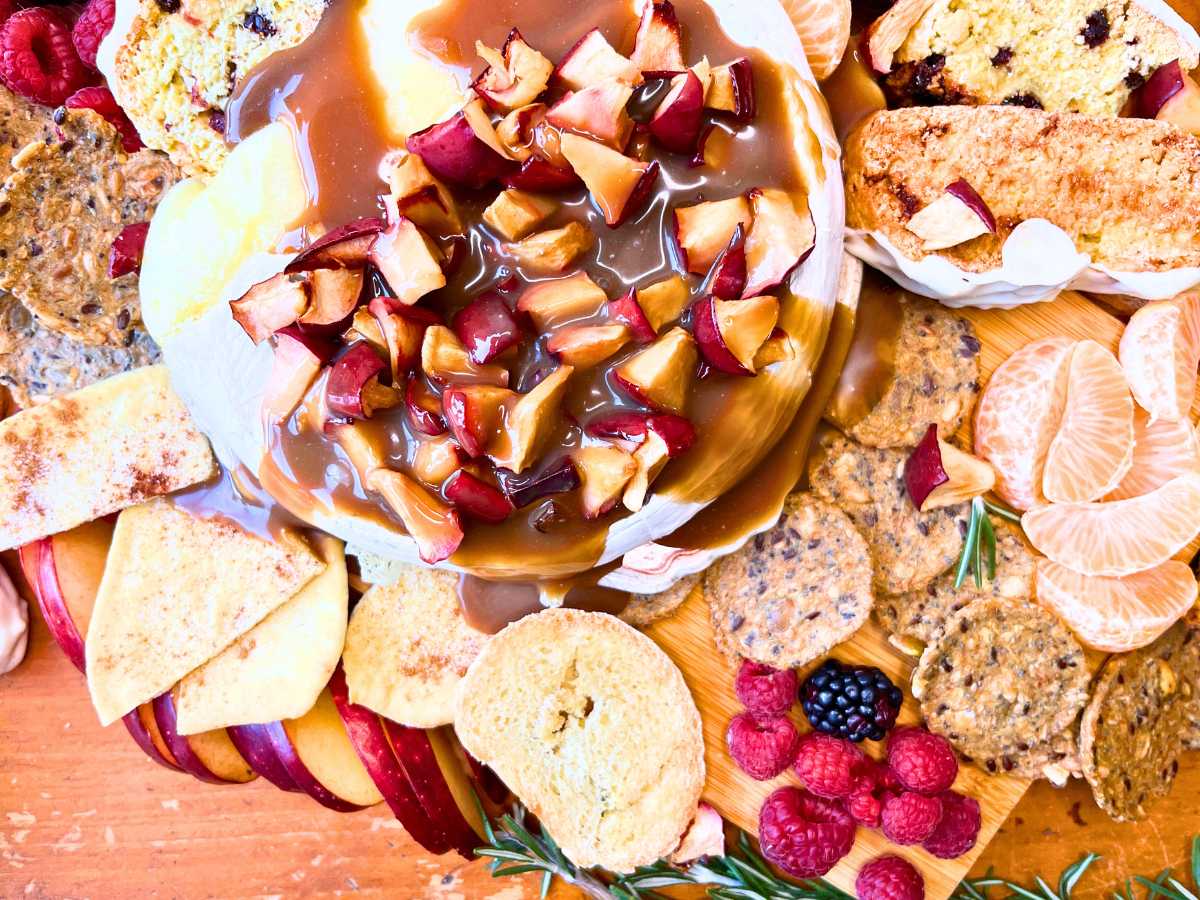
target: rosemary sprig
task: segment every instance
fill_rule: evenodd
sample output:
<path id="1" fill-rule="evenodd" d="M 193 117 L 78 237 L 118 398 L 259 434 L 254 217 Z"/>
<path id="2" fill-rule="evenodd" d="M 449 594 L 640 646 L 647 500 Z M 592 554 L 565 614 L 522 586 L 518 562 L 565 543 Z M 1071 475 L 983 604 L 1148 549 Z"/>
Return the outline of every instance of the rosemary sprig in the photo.
<path id="1" fill-rule="evenodd" d="M 1070 900 L 1075 887 L 1086 872 L 1101 857 L 1097 854 L 1089 853 L 1063 871 L 1059 878 L 1056 891 L 1041 876 L 1035 876 L 1036 890 L 1032 890 L 1008 880 L 996 877 L 989 871 L 983 878 L 963 880 L 951 900 L 993 900 L 989 896 L 989 891 L 993 888 L 1001 888 L 1009 892 L 1005 896 L 1005 900 Z"/>
<path id="2" fill-rule="evenodd" d="M 1020 524 L 1020 516 L 979 496 L 973 499 L 969 524 L 956 572 L 955 589 L 961 588 L 968 574 L 973 573 L 976 587 L 982 589 L 986 562 L 987 579 L 994 580 L 996 571 L 996 537 L 990 514 Z"/>

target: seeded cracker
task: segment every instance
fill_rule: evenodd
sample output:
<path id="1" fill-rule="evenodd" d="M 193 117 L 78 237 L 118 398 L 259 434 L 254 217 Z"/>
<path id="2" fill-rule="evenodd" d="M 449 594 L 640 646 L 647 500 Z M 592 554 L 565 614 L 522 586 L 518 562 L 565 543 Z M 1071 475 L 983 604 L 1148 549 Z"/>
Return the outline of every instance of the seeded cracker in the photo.
<path id="1" fill-rule="evenodd" d="M 977 588 L 973 577 L 968 576 L 959 588 L 955 589 L 956 571 L 952 569 L 937 578 L 924 589 L 900 595 L 879 597 L 874 613 L 882 624 L 892 635 L 912 637 L 927 644 L 940 637 L 948 619 L 972 602 L 984 598 L 1000 599 L 1015 603 L 1026 603 L 1034 596 L 1036 560 L 1015 527 L 1001 519 L 993 522 L 996 535 L 996 579 L 988 580 L 985 575 L 983 589 Z"/>
<path id="2" fill-rule="evenodd" d="M 12 159 L 22 148 L 36 141 L 51 139 L 55 133 L 51 110 L 26 100 L 5 87 L 0 86 L 0 183 L 13 172 Z"/>
<path id="3" fill-rule="evenodd" d="M 124 346 L 140 316 L 137 274 L 131 273 L 113 280 L 107 276 L 111 243 L 126 225 L 148 221 L 162 196 L 173 184 L 178 173 L 164 157 L 149 150 L 126 156 L 115 129 L 91 110 L 63 110 L 57 139 L 30 144 L 13 160 L 16 169 L 0 193 L 0 288 L 10 291 L 48 328 L 92 345 L 109 344 Z"/>
<path id="4" fill-rule="evenodd" d="M 852 636 L 868 619 L 873 603 L 870 559 L 865 542 L 842 511 L 806 492 L 789 496 L 780 522 L 771 531 L 758 535 L 737 552 L 720 560 L 706 573 L 705 590 L 719 650 L 731 657 L 743 657 L 778 668 L 803 666 Z"/>
<path id="5" fill-rule="evenodd" d="M 867 448 L 831 430 L 823 435 L 809 462 L 809 480 L 815 495 L 843 509 L 866 539 L 874 565 L 874 588 L 880 594 L 900 594 L 922 589 L 957 562 L 969 522 L 969 503 L 920 513 L 908 497 L 903 478 L 907 453 L 899 450 Z"/>
<path id="6" fill-rule="evenodd" d="M 628 605 L 619 617 L 628 624 L 641 628 L 646 627 L 673 614 L 691 595 L 701 582 L 702 574 L 685 576 L 665 591 L 655 594 L 632 594 Z"/>
<path id="7" fill-rule="evenodd" d="M 155 363 L 160 359 L 159 350 L 150 337 L 139 329 L 132 330 L 133 339 L 128 347 L 88 346 L 39 325 L 29 311 L 10 294 L 0 294 L 0 384 L 8 387 L 17 405 L 22 409 L 48 401 L 57 395 L 87 386 L 110 376 Z"/>
<path id="8" fill-rule="evenodd" d="M 913 690 L 929 729 L 948 738 L 963 755 L 980 760 L 1023 754 L 1069 729 L 1087 701 L 1089 675 L 1082 648 L 1064 624 L 1037 604 L 985 598 L 972 604 L 950 619 L 941 638 L 923 652 L 913 679 Z"/>
<path id="9" fill-rule="evenodd" d="M 1081 747 L 1084 774 L 1099 806 L 1117 821 L 1144 819 L 1152 802 L 1168 794 L 1178 771 L 1182 737 L 1188 725 L 1200 663 L 1200 624 L 1193 620 L 1178 623 L 1152 644 L 1140 650 L 1112 657 L 1102 670 L 1093 697 L 1082 720 Z"/>

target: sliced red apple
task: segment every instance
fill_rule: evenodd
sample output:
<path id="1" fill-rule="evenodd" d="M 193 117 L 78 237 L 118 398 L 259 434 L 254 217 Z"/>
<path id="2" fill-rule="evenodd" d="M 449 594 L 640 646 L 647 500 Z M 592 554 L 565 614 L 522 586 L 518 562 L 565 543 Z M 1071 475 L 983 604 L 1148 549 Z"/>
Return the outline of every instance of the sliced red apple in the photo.
<path id="1" fill-rule="evenodd" d="M 551 336 L 546 345 L 547 351 L 564 363 L 579 369 L 587 369 L 595 366 L 614 355 L 630 340 L 631 330 L 626 324 L 617 323 L 602 325 L 578 325 L 565 327 Z"/>
<path id="2" fill-rule="evenodd" d="M 472 82 L 472 88 L 493 108 L 505 112 L 530 104 L 547 89 L 554 67 L 550 60 L 527 43 L 515 27 L 509 34 L 501 50 L 496 50 L 476 41 L 476 52 L 489 66 Z"/>
<path id="3" fill-rule="evenodd" d="M 502 184 L 506 187 L 532 192 L 555 193 L 574 189 L 581 184 L 581 180 L 570 167 L 557 165 L 548 160 L 535 155 L 528 158 L 523 162 L 519 170 L 502 179 Z"/>
<path id="4" fill-rule="evenodd" d="M 478 819 L 466 774 L 460 771 L 444 743 L 454 738 L 443 736 L 441 731 L 412 728 L 384 719 L 384 727 L 394 752 L 427 816 L 439 825 L 449 845 L 467 859 L 474 859 L 474 848 L 479 845 L 481 838 L 477 830 Z"/>
<path id="5" fill-rule="evenodd" d="M 488 449 L 488 455 L 497 467 L 520 473 L 530 467 L 540 456 L 561 418 L 560 408 L 574 369 L 568 365 L 562 365 L 544 379 L 531 391 L 522 395 L 507 409 L 502 429 Z"/>
<path id="6" fill-rule="evenodd" d="M 517 324 L 507 303 L 497 291 L 490 291 L 476 298 L 453 317 L 452 326 L 456 335 L 465 347 L 472 362 L 481 365 L 488 363 L 509 349 L 521 343 L 525 336 L 524 330 Z"/>
<path id="7" fill-rule="evenodd" d="M 496 126 L 496 135 L 507 155 L 514 160 L 523 163 L 533 157 L 536 149 L 535 127 L 543 121 L 548 107 L 543 103 L 532 103 L 510 111 Z"/>
<path id="8" fill-rule="evenodd" d="M 1190 134 L 1200 134 L 1200 87 L 1190 76 L 1183 72 L 1180 63 L 1176 60 L 1157 69 L 1135 93 L 1133 97 L 1136 115 L 1145 118 L 1153 118 L 1172 123 Z"/>
<path id="9" fill-rule="evenodd" d="M 682 328 L 675 327 L 651 345 L 628 358 L 613 373 L 614 382 L 634 399 L 660 411 L 682 415 L 685 411 L 698 361 L 698 355 L 695 342 L 690 334 Z"/>
<path id="10" fill-rule="evenodd" d="M 469 458 L 481 457 L 500 429 L 505 406 L 515 399 L 516 395 L 507 389 L 485 385 L 455 385 L 446 389 L 441 400 L 445 418 L 456 441 Z"/>
<path id="11" fill-rule="evenodd" d="M 651 327 L 656 334 L 666 326 L 677 321 L 683 314 L 689 304 L 691 296 L 687 282 L 678 274 L 663 281 L 638 289 L 637 300 Z"/>
<path id="12" fill-rule="evenodd" d="M 479 365 L 472 360 L 466 348 L 453 331 L 439 324 L 426 329 L 421 351 L 421 369 L 431 378 L 444 384 L 468 384 L 506 386 L 510 379 L 508 370 L 496 364 Z"/>
<path id="13" fill-rule="evenodd" d="M 557 80 L 571 90 L 576 91 L 608 81 L 616 81 L 635 86 L 643 81 L 640 67 L 614 49 L 599 29 L 591 29 L 563 57 L 554 73 Z"/>
<path id="14" fill-rule="evenodd" d="M 754 220 L 746 237 L 745 249 L 747 270 L 747 281 L 742 296 L 753 297 L 777 287 L 783 283 L 794 269 L 808 257 L 815 245 L 816 227 L 805 197 L 796 201 L 785 191 L 774 189 L 754 189 L 748 194 Z"/>
<path id="15" fill-rule="evenodd" d="M 471 517 L 492 524 L 497 524 L 506 520 L 514 510 L 513 504 L 500 490 L 464 470 L 459 470 L 445 483 L 443 490 L 446 498 L 462 512 Z"/>
<path id="16" fill-rule="evenodd" d="M 172 771 L 182 772 L 182 769 L 171 755 L 153 722 L 153 704 L 143 704 L 136 709 L 123 716 L 122 721 L 135 744 L 154 762 Z"/>
<path id="17" fill-rule="evenodd" d="M 704 120 L 704 105 L 705 87 L 695 72 L 690 71 L 674 78 L 668 92 L 657 109 L 649 124 L 650 133 L 659 145 L 672 152 L 682 154 L 693 154 L 697 147 Z"/>
<path id="18" fill-rule="evenodd" d="M 447 433 L 420 441 L 413 456 L 412 467 L 413 473 L 426 484 L 432 487 L 440 486 L 456 471 L 460 468 L 465 457 L 456 441 Z"/>
<path id="19" fill-rule="evenodd" d="M 259 344 L 277 331 L 296 322 L 309 307 L 309 291 L 308 278 L 303 274 L 281 273 L 251 287 L 241 298 L 230 302 L 233 317 L 255 344 Z"/>
<path id="20" fill-rule="evenodd" d="M 668 414 L 650 414 L 638 412 L 617 412 L 599 416 L 588 423 L 585 430 L 588 435 L 599 438 L 614 438 L 634 442 L 643 441 L 648 435 L 653 434 L 662 440 L 670 457 L 681 455 L 691 447 L 695 439 L 695 429 L 688 420 L 680 416 Z"/>
<path id="21" fill-rule="evenodd" d="M 579 271 L 569 277 L 535 283 L 522 294 L 517 305 L 518 310 L 529 315 L 540 332 L 545 332 L 576 320 L 592 316 L 602 308 L 608 300 L 605 293 L 585 272 Z"/>
<path id="22" fill-rule="evenodd" d="M 584 517 L 588 519 L 596 519 L 610 511 L 616 506 L 629 482 L 638 470 L 632 454 L 614 446 L 593 446 L 578 449 L 572 452 L 571 457 L 580 474 L 581 482 L 580 498 Z"/>
<path id="23" fill-rule="evenodd" d="M 300 403 L 315 380 L 323 365 L 323 359 L 314 353 L 310 346 L 295 335 L 281 332 L 275 340 L 272 370 L 264 391 L 262 407 L 264 419 L 268 424 L 276 424 L 287 419 Z"/>
<path id="24" fill-rule="evenodd" d="M 630 337 L 638 343 L 650 343 L 657 337 L 657 332 L 642 308 L 637 291 L 631 288 L 627 293 L 616 299 L 608 302 L 607 311 L 610 318 L 628 328 Z"/>
<path id="25" fill-rule="evenodd" d="M 256 773 L 283 791 L 305 793 L 288 773 L 275 752 L 268 728 L 262 724 L 246 724 L 227 728 L 231 740 L 238 751 Z"/>
<path id="26" fill-rule="evenodd" d="M 581 90 L 569 93 L 550 108 L 546 115 L 547 122 L 561 129 L 588 137 L 618 151 L 624 150 L 635 125 L 625 109 L 635 89 L 630 85 L 619 81 L 611 80 L 588 86 Z"/>
<path id="27" fill-rule="evenodd" d="M 652 431 L 647 433 L 645 439 L 633 454 L 635 470 L 622 494 L 622 504 L 631 512 L 638 512 L 643 508 L 651 485 L 660 474 L 671 457 L 670 449 L 665 440 L 656 433 Z"/>
<path id="28" fill-rule="evenodd" d="M 386 221 L 377 217 L 368 217 L 355 220 L 323 235 L 299 253 L 286 268 L 286 273 L 341 268 L 357 269 L 366 265 L 370 246 L 376 237 L 386 226 Z"/>
<path id="29" fill-rule="evenodd" d="M 376 408 L 374 404 L 378 399 L 372 388 L 380 387 L 379 376 L 386 370 L 386 364 L 367 343 L 361 342 L 351 346 L 334 364 L 326 381 L 326 405 L 334 415 L 359 419 L 369 418 Z"/>
<path id="30" fill-rule="evenodd" d="M 516 162 L 507 157 L 481 101 L 474 100 L 448 120 L 434 125 L 409 137 L 406 144 L 408 150 L 420 156 L 434 175 L 451 183 L 477 190 L 515 170 Z"/>
<path id="31" fill-rule="evenodd" d="M 576 489 L 581 482 L 574 464 L 568 455 L 536 471 L 518 474 L 506 469 L 497 469 L 497 479 L 500 487 L 516 508 L 523 508 L 545 497 L 557 494 L 567 493 Z"/>
<path id="32" fill-rule="evenodd" d="M 635 40 L 635 47 L 631 57 L 632 62 L 644 73 L 656 75 L 680 73 L 686 70 L 683 53 L 681 28 L 673 4 L 665 0 L 646 4 Z"/>
<path id="33" fill-rule="evenodd" d="M 585 185 L 610 227 L 618 227 L 643 208 L 658 177 L 659 167 L 656 161 L 646 162 L 628 157 L 602 144 L 570 133 L 562 135 L 561 147 L 564 155 Z"/>
<path id="34" fill-rule="evenodd" d="M 748 58 L 742 57 L 729 63 L 712 68 L 708 90 L 705 99 L 705 106 L 711 109 L 730 113 L 738 123 L 748 123 L 756 117 L 757 108 L 752 65 Z"/>
<path id="35" fill-rule="evenodd" d="M 366 477 L 366 488 L 382 495 L 387 503 L 400 518 L 409 534 L 417 544 L 421 559 L 431 565 L 447 559 L 457 550 L 463 539 L 464 535 L 457 513 L 416 481 L 399 472 L 378 467 Z"/>
<path id="36" fill-rule="evenodd" d="M 595 236 L 582 222 L 572 222 L 560 228 L 536 233 L 517 242 L 504 245 L 504 250 L 518 261 L 523 269 L 534 274 L 555 274 L 566 270 L 594 245 Z"/>
<path id="37" fill-rule="evenodd" d="M 895 54 L 924 15 L 934 4 L 935 0 L 897 0 L 890 9 L 869 26 L 864 43 L 868 63 L 877 74 L 887 74 L 891 72 Z"/>
<path id="38" fill-rule="evenodd" d="M 185 737 L 177 732 L 175 704 L 171 692 L 166 692 L 153 700 L 155 721 L 173 757 L 182 769 L 202 781 L 215 784 L 245 783 L 254 779 L 257 775 L 238 751 L 223 729 Z"/>
<path id="39" fill-rule="evenodd" d="M 746 289 L 748 280 L 748 266 L 745 231 L 739 223 L 729 244 L 721 253 L 715 262 L 706 279 L 707 292 L 723 300 L 732 300 L 742 297 Z"/>
<path id="40" fill-rule="evenodd" d="M 435 437 L 444 434 L 447 428 L 439 401 L 418 378 L 410 378 L 405 388 L 405 404 L 407 416 L 414 430 L 422 434 Z"/>
<path id="41" fill-rule="evenodd" d="M 698 301 L 694 313 L 694 332 L 702 356 L 708 364 L 719 371 L 734 375 L 755 375 L 755 358 L 759 350 L 774 331 L 779 315 L 779 302 L 769 295 L 744 300 L 724 301 L 711 296 Z"/>
<path id="42" fill-rule="evenodd" d="M 968 182 L 962 178 L 947 186 L 942 195 L 910 218 L 905 227 L 923 241 L 923 249 L 931 252 L 956 246 L 986 234 L 996 234 L 996 222 L 986 203 Z"/>
<path id="43" fill-rule="evenodd" d="M 922 440 L 909 456 L 904 469 L 905 484 L 913 504 L 922 512 L 959 504 L 989 492 L 995 486 L 995 472 L 988 463 L 962 451 L 939 438 L 937 424 L 931 424 Z"/>
<path id="44" fill-rule="evenodd" d="M 370 259 L 401 303 L 412 305 L 428 293 L 445 286 L 446 280 L 441 263 L 441 253 L 429 238 L 409 219 L 400 217 L 392 221 L 388 228 L 377 236 L 370 250 Z"/>
<path id="45" fill-rule="evenodd" d="M 726 200 L 704 202 L 691 206 L 676 208 L 674 213 L 676 241 L 681 252 L 685 269 L 695 274 L 703 275 L 707 273 L 725 248 L 729 245 L 739 225 L 748 232 L 752 222 L 751 208 L 745 197 L 740 195 Z"/>
<path id="46" fill-rule="evenodd" d="M 318 269 L 311 272 L 309 290 L 310 298 L 308 307 L 299 318 L 300 324 L 312 326 L 334 325 L 346 319 L 359 304 L 364 281 L 362 269 Z"/>
<path id="47" fill-rule="evenodd" d="M 552 200 L 529 193 L 510 188 L 502 191 L 484 211 L 482 215 L 484 222 L 503 238 L 510 241 L 520 240 L 531 233 L 557 211 L 559 204 Z"/>
<path id="48" fill-rule="evenodd" d="M 401 379 L 416 366 L 420 359 L 426 332 L 432 326 L 440 324 L 438 317 L 430 311 L 419 307 L 402 305 L 381 297 L 371 301 L 369 310 L 374 319 L 386 350 L 389 370 L 394 380 Z"/>
<path id="49" fill-rule="evenodd" d="M 20 547 L 19 552 L 21 566 L 27 581 L 30 585 L 51 635 L 72 664 L 82 673 L 85 669 L 85 659 L 83 634 L 73 618 L 58 580 L 51 538 L 45 538 Z M 96 590 L 92 590 L 88 611 L 94 601 Z M 112 528 L 111 524 L 107 529 L 110 540 Z M 100 562 L 100 575 L 103 570 L 103 561 Z M 98 577 L 95 584 L 98 590 L 99 581 Z"/>

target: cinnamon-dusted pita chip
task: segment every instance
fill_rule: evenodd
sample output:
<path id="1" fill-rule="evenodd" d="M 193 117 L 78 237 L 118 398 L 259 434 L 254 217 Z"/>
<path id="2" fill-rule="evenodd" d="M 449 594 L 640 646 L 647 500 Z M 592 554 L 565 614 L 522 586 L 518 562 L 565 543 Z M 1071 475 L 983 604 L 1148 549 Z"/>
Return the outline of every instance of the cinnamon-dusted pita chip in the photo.
<path id="1" fill-rule="evenodd" d="M 185 406 L 171 388 L 165 366 L 152 366 L 114 377 L 0 421 L 0 550 L 11 549 L 48 535 L 62 532 L 151 498 L 180 490 L 211 478 L 216 464 L 207 441 L 196 427 Z"/>
<path id="2" fill-rule="evenodd" d="M 161 498 L 124 511 L 119 517 L 86 638 L 86 672 L 93 703 L 102 724 L 109 725 L 134 708 L 171 688 L 176 682 L 217 655 L 299 591 L 325 568 L 301 536 L 285 531 L 276 543 L 262 539 L 219 517 L 199 518 Z"/>

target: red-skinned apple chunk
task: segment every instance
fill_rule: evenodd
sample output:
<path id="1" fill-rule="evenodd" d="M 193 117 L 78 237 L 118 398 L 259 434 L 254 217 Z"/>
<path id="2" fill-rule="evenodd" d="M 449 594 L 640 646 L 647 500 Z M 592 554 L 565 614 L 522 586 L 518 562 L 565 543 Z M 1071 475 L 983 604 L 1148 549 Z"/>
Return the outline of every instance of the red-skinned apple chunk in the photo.
<path id="1" fill-rule="evenodd" d="M 491 524 L 497 524 L 506 520 L 514 510 L 513 504 L 499 489 L 464 470 L 459 470 L 448 480 L 443 489 L 446 497 L 461 511 L 472 517 Z"/>
<path id="2" fill-rule="evenodd" d="M 898 0 L 889 10 L 873 22 L 868 29 L 864 44 L 868 63 L 877 74 L 885 75 L 891 72 L 895 53 L 901 46 L 925 13 L 934 5 L 935 0 Z"/>
<path id="3" fill-rule="evenodd" d="M 370 250 L 370 258 L 402 304 L 413 305 L 426 294 L 445 286 L 446 280 L 441 265 L 441 256 L 436 246 L 411 220 L 401 217 L 389 225 L 388 229 L 377 237 Z"/>
<path id="4" fill-rule="evenodd" d="M 353 221 L 323 235 L 295 256 L 284 271 L 291 273 L 332 268 L 360 268 L 366 264 L 368 251 L 376 235 L 386 227 L 386 221 L 377 217 L 365 217 Z"/>
<path id="5" fill-rule="evenodd" d="M 532 103 L 509 112 L 496 126 L 497 138 L 509 157 L 519 162 L 523 163 L 534 156 L 536 144 L 535 137 L 535 126 L 543 121 L 548 107 L 543 103 Z"/>
<path id="6" fill-rule="evenodd" d="M 554 73 L 557 80 L 571 90 L 575 91 L 611 80 L 622 82 L 634 86 L 641 84 L 642 78 L 640 67 L 616 51 L 598 29 L 593 29 L 585 34 L 563 57 Z"/>
<path id="7" fill-rule="evenodd" d="M 576 450 L 570 455 L 581 477 L 581 505 L 585 519 L 596 519 L 613 509 L 637 471 L 637 465 L 632 454 L 614 446 L 592 446 Z"/>
<path id="8" fill-rule="evenodd" d="M 233 317 L 255 344 L 259 344 L 280 329 L 292 324 L 307 310 L 309 304 L 308 275 L 281 273 L 251 287 L 241 298 L 230 303 Z"/>
<path id="9" fill-rule="evenodd" d="M 310 273 L 309 280 L 310 303 L 308 307 L 298 320 L 302 325 L 317 326 L 333 325 L 346 319 L 358 305 L 362 292 L 364 278 L 362 270 L 350 269 L 315 269 Z"/>
<path id="10" fill-rule="evenodd" d="M 731 113 L 738 123 L 747 123 L 755 118 L 757 110 L 752 64 L 748 58 L 742 57 L 733 62 L 715 67 L 711 71 L 710 82 L 705 100 L 706 107 L 719 111 Z"/>
<path id="11" fill-rule="evenodd" d="M 624 361 L 613 373 L 615 381 L 624 391 L 635 399 L 661 411 L 683 416 L 699 358 L 695 342 L 690 334 L 677 326 L 661 337 L 653 344 Z"/>
<path id="12" fill-rule="evenodd" d="M 433 437 L 439 436 L 445 433 L 447 428 L 440 401 L 426 387 L 420 378 L 414 377 L 409 379 L 404 392 L 406 412 L 410 424 L 417 433 Z"/>
<path id="13" fill-rule="evenodd" d="M 492 291 L 480 296 L 455 314 L 452 325 L 456 335 L 465 347 L 472 362 L 480 365 L 485 364 L 523 340 L 525 333 L 515 320 L 506 302 L 499 293 Z"/>
<path id="14" fill-rule="evenodd" d="M 650 132 L 659 145 L 675 153 L 690 154 L 696 150 L 704 120 L 704 108 L 705 88 L 696 72 L 690 71 L 682 75 L 676 76 L 668 93 L 660 104 L 649 125 Z"/>
<path id="15" fill-rule="evenodd" d="M 643 507 L 651 485 L 665 467 L 671 456 L 670 450 L 665 440 L 653 431 L 648 431 L 644 441 L 633 454 L 635 471 L 623 493 L 622 498 L 623 505 L 631 512 L 637 512 Z"/>
<path id="16" fill-rule="evenodd" d="M 748 277 L 748 264 L 745 232 L 739 224 L 729 244 L 716 260 L 706 279 L 707 292 L 723 300 L 730 300 L 742 297 L 747 285 Z"/>
<path id="17" fill-rule="evenodd" d="M 367 307 L 374 319 L 383 342 L 393 379 L 398 381 L 413 368 L 419 360 L 425 333 L 429 325 L 438 324 L 436 316 L 423 308 L 401 306 L 386 298 L 375 298 Z"/>
<path id="18" fill-rule="evenodd" d="M 931 252 L 956 246 L 986 234 L 997 232 L 995 219 L 983 199 L 965 180 L 960 179 L 948 186 L 943 194 L 911 217 L 904 227 L 923 240 L 923 249 Z"/>
<path id="19" fill-rule="evenodd" d="M 504 407 L 517 398 L 516 394 L 506 389 L 485 385 L 460 385 L 448 388 L 443 392 L 442 403 L 445 417 L 453 435 L 465 454 L 472 459 L 480 457 L 497 436 L 502 423 Z"/>
<path id="20" fill-rule="evenodd" d="M 478 384 L 505 387 L 509 380 L 509 372 L 499 365 L 478 365 L 471 360 L 467 350 L 452 331 L 444 326 L 436 325 L 426 329 L 421 352 L 421 368 L 431 378 L 444 384 Z"/>
<path id="21" fill-rule="evenodd" d="M 529 392 L 521 396 L 505 410 L 504 423 L 500 433 L 487 452 L 495 466 L 520 474 L 538 459 L 555 429 L 560 418 L 560 408 L 574 369 L 568 365 L 562 365 Z"/>
<path id="22" fill-rule="evenodd" d="M 498 51 L 476 41 L 476 52 L 489 65 L 472 84 L 475 91 L 492 107 L 504 113 L 531 103 L 547 88 L 554 66 L 546 57 L 526 43 L 519 30 L 514 28 L 509 34 L 502 49 Z"/>
<path id="23" fill-rule="evenodd" d="M 463 461 L 458 444 L 448 434 L 421 440 L 413 457 L 413 473 L 426 484 L 435 487 L 440 485 L 456 471 L 460 468 Z"/>
<path id="24" fill-rule="evenodd" d="M 1186 132 L 1200 135 L 1200 86 L 1188 75 L 1182 71 L 1179 61 L 1175 60 L 1158 68 L 1134 94 L 1135 114 L 1143 118 L 1154 118 L 1174 124 Z"/>
<path id="25" fill-rule="evenodd" d="M 567 132 L 562 137 L 561 144 L 562 152 L 584 184 L 610 227 L 618 227 L 643 207 L 658 176 L 659 168 L 657 161 L 645 162 L 628 157 L 602 144 Z"/>
<path id="26" fill-rule="evenodd" d="M 560 228 L 536 233 L 517 242 L 504 245 L 504 250 L 516 259 L 523 269 L 536 274 L 553 274 L 564 271 L 593 246 L 595 237 L 585 225 L 579 222 L 572 222 Z"/>
<path id="27" fill-rule="evenodd" d="M 391 197 L 395 202 L 398 213 L 410 219 L 427 232 L 442 235 L 458 234 L 464 228 L 453 196 L 443 183 L 434 177 L 420 156 L 404 150 L 396 150 L 387 155 L 380 167 L 380 174 L 389 185 Z"/>
<path id="28" fill-rule="evenodd" d="M 637 290 L 637 300 L 648 321 L 656 333 L 666 326 L 678 320 L 686 309 L 690 300 L 690 291 L 686 282 L 681 276 L 677 275 L 662 281 Z"/>
<path id="29" fill-rule="evenodd" d="M 806 200 L 801 199 L 799 207 L 787 192 L 775 189 L 754 189 L 749 195 L 753 221 L 746 238 L 745 248 L 747 272 L 747 281 L 742 296 L 753 297 L 780 285 L 797 265 L 805 260 L 815 245 L 816 231 L 814 222 Z"/>
<path id="30" fill-rule="evenodd" d="M 363 342 L 352 345 L 333 366 L 326 382 L 326 406 L 335 415 L 359 419 L 370 418 L 377 410 L 391 407 L 400 403 L 400 397 L 394 388 L 381 384 L 380 379 L 387 365 L 367 343 Z"/>
<path id="31" fill-rule="evenodd" d="M 734 375 L 754 375 L 755 355 L 774 331 L 779 313 L 779 304 L 775 297 L 762 296 L 744 300 L 724 301 L 711 296 L 698 302 L 695 310 L 694 329 L 697 343 L 706 362 L 719 371 Z"/>
<path id="32" fill-rule="evenodd" d="M 904 477 L 907 490 L 913 503 L 921 512 L 955 505 L 985 494 L 995 486 L 995 472 L 988 463 L 969 454 L 940 439 L 936 424 L 931 424 L 922 440 L 912 452 L 905 464 Z"/>
<path id="33" fill-rule="evenodd" d="M 647 3 L 636 35 L 634 51 L 630 59 L 642 72 L 663 73 L 678 73 L 687 69 L 683 55 L 681 28 L 673 4 L 664 0 L 660 2 Z"/>
<path id="34" fill-rule="evenodd" d="M 639 343 L 650 343 L 657 337 L 657 332 L 643 310 L 636 290 L 631 289 L 622 296 L 609 302 L 607 306 L 607 313 L 611 319 L 628 327 L 630 338 Z"/>
<path id="35" fill-rule="evenodd" d="M 379 467 L 366 478 L 366 488 L 380 494 L 400 518 L 409 534 L 417 544 L 421 559 L 429 565 L 448 559 L 457 549 L 463 540 L 464 534 L 456 511 L 414 480 L 399 472 Z"/>
<path id="36" fill-rule="evenodd" d="M 485 223 L 500 236 L 509 241 L 517 241 L 526 237 L 549 218 L 558 208 L 558 202 L 529 193 L 513 189 L 508 189 L 501 192 L 485 210 L 482 216 Z"/>
<path id="37" fill-rule="evenodd" d="M 724 200 L 703 202 L 689 207 L 677 207 L 674 214 L 677 243 L 682 254 L 687 271 L 701 275 L 706 274 L 732 239 L 739 225 L 749 231 L 752 221 L 751 207 L 743 195 Z"/>
<path id="38" fill-rule="evenodd" d="M 568 94 L 551 108 L 546 115 L 547 122 L 561 129 L 588 137 L 619 151 L 625 147 L 635 125 L 625 109 L 633 93 L 633 86 L 615 80 L 593 85 L 576 92 Z"/>
<path id="39" fill-rule="evenodd" d="M 595 366 L 617 353 L 630 339 L 630 329 L 625 324 L 609 324 L 605 325 L 579 325 L 566 327 L 552 335 L 546 346 L 547 351 L 564 363 L 579 369 L 587 369 Z"/>
<path id="40" fill-rule="evenodd" d="M 477 190 L 515 170 L 516 162 L 508 157 L 482 104 L 482 100 L 473 100 L 448 120 L 434 125 L 409 137 L 406 143 L 407 149 L 420 157 L 435 176 L 451 183 Z"/>
<path id="41" fill-rule="evenodd" d="M 579 271 L 568 277 L 535 283 L 523 293 L 517 304 L 518 310 L 529 315 L 540 332 L 544 332 L 575 320 L 592 316 L 605 305 L 607 298 L 605 293 L 585 272 Z"/>
<path id="42" fill-rule="evenodd" d="M 272 368 L 263 397 L 262 407 L 264 419 L 267 424 L 276 424 L 287 419 L 300 403 L 320 372 L 323 362 L 304 342 L 288 334 L 279 334 L 275 343 Z"/>

